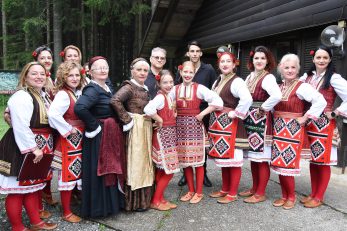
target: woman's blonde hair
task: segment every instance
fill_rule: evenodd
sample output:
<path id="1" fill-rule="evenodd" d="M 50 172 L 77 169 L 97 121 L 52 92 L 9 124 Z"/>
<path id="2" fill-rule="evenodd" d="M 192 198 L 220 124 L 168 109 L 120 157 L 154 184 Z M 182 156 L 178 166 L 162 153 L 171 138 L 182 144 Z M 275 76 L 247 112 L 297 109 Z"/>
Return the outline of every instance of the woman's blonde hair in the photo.
<path id="1" fill-rule="evenodd" d="M 77 89 L 81 89 L 85 84 L 85 80 L 84 76 L 81 72 L 83 68 L 82 67 L 79 63 L 74 62 L 70 61 L 67 61 L 60 64 L 56 73 L 56 79 L 55 92 L 59 91 L 60 90 L 65 86 L 67 77 L 68 77 L 69 73 L 72 69 L 77 68 L 79 71 L 81 75 L 81 77 L 79 85 L 78 84 Z"/>
<path id="2" fill-rule="evenodd" d="M 69 45 L 65 47 L 63 51 L 64 51 L 64 55 L 63 59 L 65 60 L 65 56 L 68 49 L 71 49 L 76 50 L 80 58 L 80 65 L 82 61 L 82 54 L 79 48 L 73 45 Z"/>
<path id="3" fill-rule="evenodd" d="M 278 63 L 277 71 L 282 77 L 282 72 L 283 64 L 286 62 L 290 61 L 294 61 L 297 68 L 298 74 L 300 70 L 300 61 L 299 57 L 295 54 L 290 54 L 292 53 L 288 54 L 287 54 L 283 56 L 279 64 Z"/>
<path id="4" fill-rule="evenodd" d="M 195 74 L 196 71 L 194 65 L 192 61 L 186 61 L 182 63 L 182 71 L 184 67 L 187 66 L 191 66 L 193 69 Z"/>
<path id="5" fill-rule="evenodd" d="M 17 87 L 17 89 L 24 89 L 28 87 L 28 86 L 25 80 L 26 80 L 26 77 L 29 71 L 32 66 L 37 65 L 41 66 L 43 69 L 45 74 L 46 74 L 46 70 L 44 66 L 40 63 L 35 61 L 34 62 L 30 62 L 25 65 L 22 70 L 19 77 L 19 81 Z M 49 81 L 46 81 L 46 85 L 47 83 Z"/>

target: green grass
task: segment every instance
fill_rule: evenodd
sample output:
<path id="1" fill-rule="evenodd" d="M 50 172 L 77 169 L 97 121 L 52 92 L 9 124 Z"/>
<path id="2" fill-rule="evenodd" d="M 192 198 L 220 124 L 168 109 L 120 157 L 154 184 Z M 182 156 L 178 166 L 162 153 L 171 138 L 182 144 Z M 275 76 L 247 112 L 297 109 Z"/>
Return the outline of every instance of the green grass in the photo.
<path id="1" fill-rule="evenodd" d="M 6 107 L 5 105 L 0 105 L 0 139 L 2 138 L 5 133 L 8 129 L 9 127 L 5 121 L 4 121 L 3 117 L 3 113 Z"/>

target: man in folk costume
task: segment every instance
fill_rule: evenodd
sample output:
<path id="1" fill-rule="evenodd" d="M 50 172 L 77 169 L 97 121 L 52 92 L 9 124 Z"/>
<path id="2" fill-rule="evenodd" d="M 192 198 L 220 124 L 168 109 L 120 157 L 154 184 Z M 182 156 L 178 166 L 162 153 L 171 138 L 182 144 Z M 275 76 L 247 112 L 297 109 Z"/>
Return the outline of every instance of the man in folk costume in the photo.
<path id="1" fill-rule="evenodd" d="M 310 120 L 306 126 L 310 148 L 311 158 L 310 168 L 311 184 L 311 193 L 309 196 L 302 198 L 300 202 L 304 204 L 305 207 L 314 208 L 321 205 L 330 179 L 331 171 L 330 165 L 337 165 L 337 157 L 338 131 L 336 125 L 336 116 L 347 116 L 347 81 L 343 78 L 339 74 L 335 73 L 334 66 L 332 62 L 332 52 L 328 47 L 320 46 L 315 50 L 313 50 L 309 53 L 312 55 L 314 64 L 309 71 L 302 76 L 301 80 L 308 83 L 320 92 L 324 97 L 327 102 L 327 105 L 317 121 Z M 334 110 L 333 109 L 334 103 L 337 96 L 341 98 L 342 102 L 340 106 Z"/>
<path id="2" fill-rule="evenodd" d="M 194 65 L 195 71 L 195 75 L 193 81 L 199 84 L 203 85 L 209 89 L 211 89 L 213 84 L 215 81 L 217 76 L 215 71 L 212 65 L 203 63 L 201 60 L 201 56 L 203 55 L 202 48 L 201 44 L 196 41 L 192 41 L 188 43 L 186 55 L 189 59 Z M 205 161 L 204 168 L 204 179 L 203 184 L 207 187 L 212 187 L 212 184 L 207 175 L 207 168 L 206 170 L 207 161 Z M 203 122 L 207 132 L 209 125 L 210 114 L 204 117 Z M 186 180 L 184 174 L 177 185 L 182 186 L 186 184 Z M 202 102 L 200 109 L 202 111 L 208 107 L 208 105 L 206 102 Z M 178 81 L 181 82 L 183 81 Z M 207 149 L 206 152 L 207 154 Z"/>

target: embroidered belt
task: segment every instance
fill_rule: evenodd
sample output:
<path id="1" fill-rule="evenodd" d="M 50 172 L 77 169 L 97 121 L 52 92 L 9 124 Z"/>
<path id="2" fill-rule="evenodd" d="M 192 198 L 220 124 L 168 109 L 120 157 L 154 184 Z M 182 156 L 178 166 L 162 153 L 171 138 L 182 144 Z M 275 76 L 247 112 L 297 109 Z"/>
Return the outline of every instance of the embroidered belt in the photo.
<path id="1" fill-rule="evenodd" d="M 251 106 L 254 107 L 258 108 L 262 106 L 261 105 L 265 102 L 259 101 L 254 101 Z"/>
<path id="2" fill-rule="evenodd" d="M 228 107 L 226 107 L 224 106 L 221 112 L 228 113 L 231 111 L 234 111 L 235 109 Z"/>
<path id="3" fill-rule="evenodd" d="M 200 113 L 200 109 L 183 110 L 182 110 L 178 109 L 177 112 L 178 115 L 185 115 L 194 116 L 199 114 Z"/>
<path id="4" fill-rule="evenodd" d="M 49 127 L 44 127 L 46 128 L 31 128 L 32 132 L 36 134 L 40 134 L 41 133 L 45 134 L 49 133 L 49 134 L 53 132 L 53 129 Z"/>
<path id="5" fill-rule="evenodd" d="M 287 112 L 279 111 L 275 111 L 274 113 L 274 117 L 277 117 L 275 118 L 279 117 L 291 119 L 295 119 L 303 116 L 303 113 L 299 113 Z"/>
<path id="6" fill-rule="evenodd" d="M 176 121 L 170 121 L 166 122 L 164 121 L 162 125 L 164 127 L 172 126 L 176 126 Z"/>

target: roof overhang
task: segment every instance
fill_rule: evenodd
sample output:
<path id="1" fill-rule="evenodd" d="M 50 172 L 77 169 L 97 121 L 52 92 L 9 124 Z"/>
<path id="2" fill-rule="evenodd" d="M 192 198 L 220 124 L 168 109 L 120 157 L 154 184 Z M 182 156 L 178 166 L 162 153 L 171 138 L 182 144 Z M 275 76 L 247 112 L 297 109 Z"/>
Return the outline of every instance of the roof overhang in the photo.
<path id="1" fill-rule="evenodd" d="M 149 57 L 151 52 L 152 48 L 159 46 L 163 48 L 167 51 L 167 57 L 170 58 L 175 56 L 175 53 L 178 47 L 182 46 L 183 40 L 195 17 L 196 13 L 202 4 L 203 0 L 159 0 L 156 8 L 153 13 L 146 31 L 139 53 L 139 57 Z"/>

